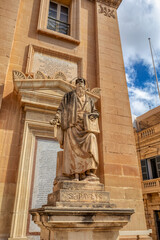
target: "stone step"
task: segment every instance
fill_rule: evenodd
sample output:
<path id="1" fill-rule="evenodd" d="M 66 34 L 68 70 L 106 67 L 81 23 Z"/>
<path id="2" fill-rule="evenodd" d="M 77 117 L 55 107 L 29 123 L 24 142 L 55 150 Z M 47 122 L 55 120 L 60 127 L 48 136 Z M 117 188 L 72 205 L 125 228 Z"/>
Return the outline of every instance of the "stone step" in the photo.
<path id="1" fill-rule="evenodd" d="M 71 180 L 73 181 L 69 181 L 65 180 L 67 181 L 59 181 L 54 187 L 54 191 L 60 190 L 61 189 L 78 190 L 95 190 L 104 191 L 104 184 L 102 184 L 98 182 L 91 182 L 87 181 L 89 182 L 83 181 L 77 181 Z"/>
<path id="2" fill-rule="evenodd" d="M 57 202 L 86 202 L 105 203 L 109 203 L 109 193 L 104 191 L 86 190 L 73 190 L 65 189 L 61 189 L 57 191 L 48 195 L 48 204 L 54 205 L 56 201 Z"/>

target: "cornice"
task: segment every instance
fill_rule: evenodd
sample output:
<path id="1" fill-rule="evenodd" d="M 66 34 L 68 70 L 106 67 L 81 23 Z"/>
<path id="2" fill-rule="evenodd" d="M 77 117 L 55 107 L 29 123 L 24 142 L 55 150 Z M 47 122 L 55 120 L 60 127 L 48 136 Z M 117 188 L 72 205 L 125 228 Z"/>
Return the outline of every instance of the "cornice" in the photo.
<path id="1" fill-rule="evenodd" d="M 13 71 L 13 76 L 14 90 L 17 95 L 18 95 L 22 106 L 26 107 L 34 107 L 38 109 L 53 110 L 53 111 L 57 109 L 64 94 L 75 89 L 76 86 L 66 80 L 63 80 L 64 76 L 62 75 L 62 79 L 54 79 L 47 77 L 41 72 L 40 71 L 36 73 L 33 77 L 31 75 L 27 76 L 22 72 L 18 71 Z M 99 88 L 95 88 L 90 91 L 86 89 L 86 94 L 93 99 L 94 102 L 97 102 L 100 98 L 100 90 Z"/>
<path id="2" fill-rule="evenodd" d="M 112 7 L 117 9 L 121 3 L 123 1 L 121 0 L 87 0 L 93 2 L 97 2 L 107 5 L 107 6 Z"/>

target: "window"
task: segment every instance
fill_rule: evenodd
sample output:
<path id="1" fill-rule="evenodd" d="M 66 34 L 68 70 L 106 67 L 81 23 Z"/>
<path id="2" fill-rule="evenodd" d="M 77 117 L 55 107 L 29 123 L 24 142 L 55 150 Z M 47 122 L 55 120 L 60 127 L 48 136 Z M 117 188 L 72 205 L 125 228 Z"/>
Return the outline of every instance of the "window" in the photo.
<path id="1" fill-rule="evenodd" d="M 159 178 L 160 176 L 160 156 L 156 156 L 156 157 L 141 160 L 141 165 L 143 180 L 153 179 L 155 178 Z"/>
<path id="2" fill-rule="evenodd" d="M 64 40 L 77 45 L 80 44 L 80 39 L 81 19 L 80 21 L 81 16 L 80 12 L 81 6 L 81 0 L 40 0 L 40 7 L 38 23 L 37 30 L 40 34 L 44 34 L 47 36 L 55 38 L 64 41 Z"/>
<path id="3" fill-rule="evenodd" d="M 59 4 L 55 2 L 50 1 L 49 10 L 48 21 L 47 28 L 51 30 L 59 32 L 64 34 L 69 35 L 70 31 L 70 25 L 68 24 L 69 16 L 69 8 L 63 5 Z"/>

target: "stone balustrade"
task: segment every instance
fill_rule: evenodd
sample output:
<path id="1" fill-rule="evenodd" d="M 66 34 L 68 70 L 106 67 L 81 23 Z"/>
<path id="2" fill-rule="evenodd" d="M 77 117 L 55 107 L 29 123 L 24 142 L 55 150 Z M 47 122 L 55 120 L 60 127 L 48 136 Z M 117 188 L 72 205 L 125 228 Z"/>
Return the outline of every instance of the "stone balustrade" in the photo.
<path id="1" fill-rule="evenodd" d="M 148 193 L 159 192 L 160 190 L 160 178 L 155 178 L 157 179 L 152 179 L 143 181 L 142 183 L 143 193 Z"/>

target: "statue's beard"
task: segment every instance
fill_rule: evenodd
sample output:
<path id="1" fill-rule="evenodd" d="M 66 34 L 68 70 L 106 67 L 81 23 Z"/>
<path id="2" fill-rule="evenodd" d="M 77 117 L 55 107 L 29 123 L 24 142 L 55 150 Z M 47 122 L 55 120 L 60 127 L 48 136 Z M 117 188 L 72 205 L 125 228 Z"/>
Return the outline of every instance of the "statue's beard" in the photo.
<path id="1" fill-rule="evenodd" d="M 76 87 L 76 92 L 79 97 L 81 97 L 85 95 L 85 88 L 80 86 L 77 88 Z"/>

